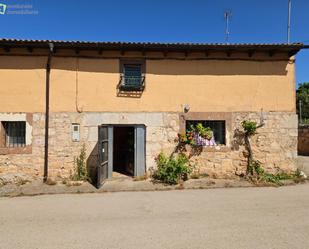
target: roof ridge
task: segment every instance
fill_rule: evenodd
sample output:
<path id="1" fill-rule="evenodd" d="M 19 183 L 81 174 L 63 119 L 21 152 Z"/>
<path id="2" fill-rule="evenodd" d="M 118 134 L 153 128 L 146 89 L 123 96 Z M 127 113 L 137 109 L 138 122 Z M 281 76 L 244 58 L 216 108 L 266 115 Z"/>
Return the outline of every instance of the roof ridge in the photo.
<path id="1" fill-rule="evenodd" d="M 171 45 L 176 46 L 178 45 L 183 46 L 187 45 L 192 46 L 296 46 L 301 46 L 304 44 L 300 42 L 288 43 L 252 43 L 254 42 L 246 43 L 231 43 L 209 42 L 161 42 L 139 41 L 132 41 L 134 42 L 126 41 L 93 41 L 71 40 L 57 40 L 41 39 L 43 40 L 37 39 L 31 39 L 9 38 L 0 38 L 0 42 L 18 42 L 41 43 L 46 43 L 50 42 L 55 43 L 63 43 L 86 44 L 103 44 L 122 45 L 120 44 L 127 45 Z"/>

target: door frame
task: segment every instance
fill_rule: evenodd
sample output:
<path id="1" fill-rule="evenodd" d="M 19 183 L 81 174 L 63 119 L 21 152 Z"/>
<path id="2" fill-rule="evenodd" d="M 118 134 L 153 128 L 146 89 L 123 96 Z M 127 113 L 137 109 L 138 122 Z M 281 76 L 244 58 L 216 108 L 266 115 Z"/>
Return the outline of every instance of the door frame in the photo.
<path id="1" fill-rule="evenodd" d="M 114 139 L 114 127 L 133 127 L 134 129 L 134 177 L 141 175 L 146 173 L 146 134 L 147 130 L 145 124 L 102 124 L 99 126 L 107 126 L 108 128 L 108 163 L 107 174 L 109 179 L 112 178 L 113 168 L 113 159 Z M 143 128 L 144 134 L 143 132 L 144 138 L 142 141 L 143 145 L 138 148 L 137 147 L 137 128 Z M 140 159 L 142 160 L 137 160 L 138 156 L 138 149 L 140 149 L 143 147 L 143 151 L 141 152 L 144 156 Z M 142 171 L 137 169 L 137 163 L 138 161 L 144 165 L 143 169 L 143 173 Z"/>
<path id="2" fill-rule="evenodd" d="M 110 127 L 105 125 L 101 125 L 99 126 L 98 127 L 98 159 L 96 173 L 96 186 L 97 188 L 101 187 L 103 183 L 108 177 L 108 166 L 110 162 L 109 156 L 110 152 L 109 148 L 110 144 L 109 134 L 110 132 Z M 104 132 L 104 129 L 106 129 L 106 132 Z M 104 146 L 105 143 L 108 146 Z M 106 160 L 105 159 L 104 161 L 105 157 L 107 157 Z M 105 150 L 106 148 L 107 152 Z"/>

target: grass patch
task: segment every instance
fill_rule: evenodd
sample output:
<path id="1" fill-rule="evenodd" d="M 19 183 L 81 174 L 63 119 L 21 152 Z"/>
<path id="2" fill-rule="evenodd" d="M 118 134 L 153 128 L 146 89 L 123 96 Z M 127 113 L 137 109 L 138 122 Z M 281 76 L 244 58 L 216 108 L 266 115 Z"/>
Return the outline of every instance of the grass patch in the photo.
<path id="1" fill-rule="evenodd" d="M 288 180 L 292 180 L 295 182 L 299 182 L 303 180 L 305 180 L 304 179 L 301 174 L 301 173 L 302 172 L 297 169 L 295 173 L 290 174 L 283 172 L 281 172 L 274 174 L 266 172 L 261 166 L 261 163 L 258 161 L 251 161 L 253 162 L 249 165 L 249 169 L 251 172 L 251 174 L 249 178 L 252 182 L 257 183 L 271 183 L 280 186 L 284 184 L 283 181 Z"/>

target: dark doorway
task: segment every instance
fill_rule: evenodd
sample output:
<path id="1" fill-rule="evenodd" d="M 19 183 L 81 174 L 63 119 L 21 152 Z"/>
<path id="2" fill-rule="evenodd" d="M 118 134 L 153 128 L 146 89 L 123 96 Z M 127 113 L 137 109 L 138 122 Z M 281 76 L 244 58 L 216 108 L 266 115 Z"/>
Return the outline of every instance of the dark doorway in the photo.
<path id="1" fill-rule="evenodd" d="M 97 188 L 101 187 L 106 179 L 125 175 L 128 176 L 141 176 L 145 175 L 146 165 L 146 126 L 142 124 L 124 125 L 105 124 L 98 127 L 98 161 L 96 169 L 97 181 Z"/>
<path id="2" fill-rule="evenodd" d="M 114 126 L 113 133 L 113 171 L 130 176 L 134 176 L 134 163 L 135 151 L 134 147 L 135 141 L 135 127 L 125 126 L 119 126 L 121 127 Z"/>

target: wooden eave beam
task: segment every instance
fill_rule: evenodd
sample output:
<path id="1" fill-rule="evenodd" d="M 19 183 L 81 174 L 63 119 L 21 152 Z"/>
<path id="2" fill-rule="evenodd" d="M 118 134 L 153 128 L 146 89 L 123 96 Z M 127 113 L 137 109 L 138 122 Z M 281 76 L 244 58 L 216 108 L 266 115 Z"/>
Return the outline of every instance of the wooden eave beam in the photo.
<path id="1" fill-rule="evenodd" d="M 185 57 L 189 57 L 188 56 L 191 51 L 190 50 L 186 50 L 184 53 Z"/>
<path id="2" fill-rule="evenodd" d="M 275 50 L 269 50 L 268 53 L 269 57 L 271 57 L 275 54 Z"/>
<path id="3" fill-rule="evenodd" d="M 298 51 L 289 51 L 288 53 L 289 57 L 290 57 L 296 54 Z"/>
<path id="4" fill-rule="evenodd" d="M 255 50 L 248 50 L 248 55 L 250 58 L 257 52 Z"/>
<path id="5" fill-rule="evenodd" d="M 11 50 L 12 49 L 8 46 L 4 46 L 3 48 L 5 52 L 9 53 Z"/>
<path id="6" fill-rule="evenodd" d="M 142 49 L 142 56 L 144 56 L 145 58 L 146 54 L 146 50 L 144 49 Z"/>

